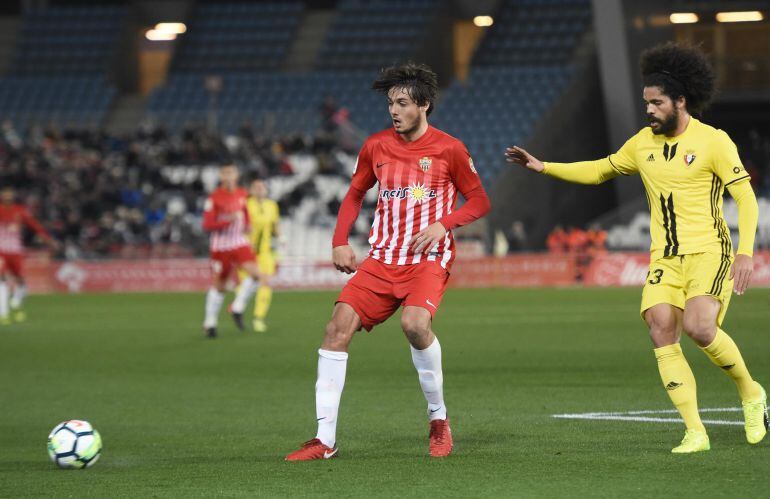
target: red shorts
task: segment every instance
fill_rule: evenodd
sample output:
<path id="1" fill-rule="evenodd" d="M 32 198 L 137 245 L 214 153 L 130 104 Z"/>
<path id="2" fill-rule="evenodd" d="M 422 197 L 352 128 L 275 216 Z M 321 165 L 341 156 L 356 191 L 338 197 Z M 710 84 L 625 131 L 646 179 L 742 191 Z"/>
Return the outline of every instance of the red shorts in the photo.
<path id="1" fill-rule="evenodd" d="M 15 277 L 22 277 L 23 258 L 23 254 L 17 253 L 14 254 L 0 253 L 0 270 L 4 273 L 8 272 Z"/>
<path id="2" fill-rule="evenodd" d="M 369 332 L 375 325 L 385 322 L 401 306 L 417 306 L 428 310 L 432 318 L 437 311 L 445 290 L 449 274 L 438 262 L 426 261 L 417 264 L 405 265 L 386 264 L 368 257 L 362 263 L 355 274 L 342 290 L 337 300 L 351 306 L 360 318 L 363 327 Z"/>
<path id="3" fill-rule="evenodd" d="M 243 246 L 226 251 L 212 251 L 210 254 L 210 262 L 212 271 L 214 275 L 221 279 L 227 279 L 230 274 L 236 269 L 246 263 L 255 261 L 255 254 L 250 246 Z"/>

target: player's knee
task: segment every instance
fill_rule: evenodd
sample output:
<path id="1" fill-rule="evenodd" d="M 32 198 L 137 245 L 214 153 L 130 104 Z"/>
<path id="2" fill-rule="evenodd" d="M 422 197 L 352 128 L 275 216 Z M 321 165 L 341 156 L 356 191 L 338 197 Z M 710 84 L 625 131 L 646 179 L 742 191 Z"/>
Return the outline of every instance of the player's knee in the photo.
<path id="1" fill-rule="evenodd" d="M 715 337 L 717 326 L 712 317 L 702 314 L 685 314 L 683 321 L 683 327 L 686 333 L 697 343 L 702 346 L 708 345 Z"/>
<path id="2" fill-rule="evenodd" d="M 337 321 L 331 320 L 326 324 L 324 344 L 327 345 L 332 345 L 336 347 L 344 349 L 349 343 L 352 334 L 349 330 L 350 328 L 345 327 Z"/>
<path id="3" fill-rule="evenodd" d="M 401 321 L 401 325 L 402 329 L 412 344 L 419 342 L 419 340 L 430 335 L 430 322 L 418 317 L 402 316 Z"/>
<path id="4" fill-rule="evenodd" d="M 669 345 L 678 342 L 678 331 L 676 317 L 672 315 L 647 312 L 645 319 L 649 328 L 650 337 L 654 345 L 658 347 Z"/>

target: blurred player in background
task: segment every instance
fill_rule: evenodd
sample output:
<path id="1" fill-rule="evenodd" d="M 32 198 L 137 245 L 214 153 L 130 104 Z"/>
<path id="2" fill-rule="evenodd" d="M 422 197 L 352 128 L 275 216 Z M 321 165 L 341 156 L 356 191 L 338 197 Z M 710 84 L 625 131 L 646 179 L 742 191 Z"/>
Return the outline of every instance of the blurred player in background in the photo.
<path id="1" fill-rule="evenodd" d="M 10 186 L 6 185 L 0 189 L 0 325 L 7 325 L 11 323 L 11 312 L 15 321 L 20 322 L 26 320 L 26 314 L 22 307 L 26 293 L 26 285 L 23 274 L 24 247 L 22 238 L 24 226 L 30 227 L 52 250 L 58 249 L 58 244 L 45 229 L 29 212 L 26 207 L 16 202 L 14 189 Z M 13 284 L 13 291 L 9 299 L 10 286 L 9 281 Z"/>
<path id="2" fill-rule="evenodd" d="M 250 226 L 249 216 L 246 203 L 247 192 L 238 186 L 239 170 L 235 165 L 229 164 L 220 168 L 220 186 L 206 199 L 203 216 L 203 229 L 210 233 L 210 257 L 213 281 L 212 286 L 206 295 L 204 329 L 207 336 L 214 339 L 217 335 L 218 317 L 224 297 L 228 280 L 235 270 L 242 269 L 247 274 L 243 280 L 229 309 L 236 326 L 243 331 L 243 313 L 248 301 L 257 288 L 259 273 L 248 235 Z"/>
<path id="3" fill-rule="evenodd" d="M 317 436 L 286 457 L 290 461 L 324 459 L 336 456 L 336 430 L 338 410 L 345 379 L 349 345 L 355 332 L 362 328 L 369 330 L 386 320 L 402 306 L 401 326 L 411 346 L 412 359 L 428 406 L 430 456 L 441 457 L 451 454 L 453 442 L 444 400 L 441 348 L 432 328 L 432 320 L 441 302 L 455 255 L 455 246 L 451 230 L 470 223 L 488 213 L 490 204 L 467 149 L 461 141 L 429 125 L 427 119 L 433 108 L 438 89 L 436 74 L 427 66 L 411 63 L 383 70 L 373 85 L 373 89 L 386 95 L 393 127 L 368 137 L 360 151 L 349 190 L 341 205 L 333 241 L 333 261 L 337 269 L 346 273 L 356 272 L 338 297 L 319 352 L 316 391 Z M 354 253 L 348 242 L 348 235 L 360 211 L 365 193 L 379 182 L 378 201 L 369 240 L 371 247 L 368 257 L 358 267 Z M 455 212 L 458 190 L 467 202 Z"/>
<path id="4" fill-rule="evenodd" d="M 509 161 L 556 178 L 583 184 L 598 184 L 620 175 L 641 174 L 651 214 L 651 249 L 650 270 L 642 293 L 641 316 L 648 324 L 663 385 L 686 424 L 685 438 L 673 453 L 689 453 L 710 450 L 709 439 L 698 412 L 695 379 L 679 345 L 681 330 L 685 331 L 714 363 L 735 381 L 743 405 L 746 438 L 751 445 L 760 442 L 767 433 L 766 392 L 752 377 L 734 341 L 720 328 L 728 307 L 733 289 L 739 296 L 746 290 L 753 270 L 752 254 L 758 219 L 758 204 L 735 145 L 725 132 L 701 122 L 691 115 L 705 109 L 714 94 L 714 74 L 704 54 L 695 48 L 669 43 L 647 50 L 641 57 L 641 70 L 644 80 L 643 96 L 650 125 L 628 140 L 618 152 L 600 160 L 574 163 L 543 163 L 519 147 L 508 148 L 506 152 Z M 740 243 L 735 258 L 722 208 L 725 187 L 738 205 Z"/>
<path id="5" fill-rule="evenodd" d="M 274 247 L 279 236 L 279 224 L 280 220 L 278 204 L 273 200 L 268 198 L 268 191 L 266 183 L 260 179 L 253 179 L 249 187 L 249 196 L 247 200 L 247 207 L 251 228 L 250 239 L 253 250 L 256 255 L 256 260 L 259 272 L 260 285 L 255 298 L 253 328 L 255 332 L 264 332 L 268 329 L 265 321 L 272 299 L 271 278 L 276 273 L 277 261 Z M 243 270 L 239 270 L 239 276 L 242 281 L 248 274 Z"/>

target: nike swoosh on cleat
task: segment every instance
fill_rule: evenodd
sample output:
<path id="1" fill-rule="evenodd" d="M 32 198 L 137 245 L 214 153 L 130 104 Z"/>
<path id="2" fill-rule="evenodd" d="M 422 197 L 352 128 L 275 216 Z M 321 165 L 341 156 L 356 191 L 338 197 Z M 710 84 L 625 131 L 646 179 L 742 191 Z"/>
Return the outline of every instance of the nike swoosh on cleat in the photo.
<path id="1" fill-rule="evenodd" d="M 338 449 L 336 448 L 330 453 L 327 451 L 324 452 L 323 458 L 326 459 L 332 458 L 338 451 Z"/>

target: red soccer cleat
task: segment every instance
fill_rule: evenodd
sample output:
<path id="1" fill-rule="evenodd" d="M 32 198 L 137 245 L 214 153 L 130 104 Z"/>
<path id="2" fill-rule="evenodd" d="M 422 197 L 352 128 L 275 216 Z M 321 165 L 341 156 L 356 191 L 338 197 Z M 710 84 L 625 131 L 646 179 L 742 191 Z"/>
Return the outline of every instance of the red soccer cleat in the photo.
<path id="1" fill-rule="evenodd" d="M 453 446 L 453 441 L 448 419 L 444 420 L 437 419 L 430 422 L 430 432 L 429 436 L 430 440 L 430 453 L 431 457 L 446 457 L 451 453 Z"/>
<path id="2" fill-rule="evenodd" d="M 338 449 L 337 447 L 331 448 L 325 445 L 319 440 L 319 439 L 315 438 L 304 443 L 300 449 L 287 455 L 285 459 L 287 461 L 303 461 L 323 459 L 329 459 L 337 456 Z"/>

